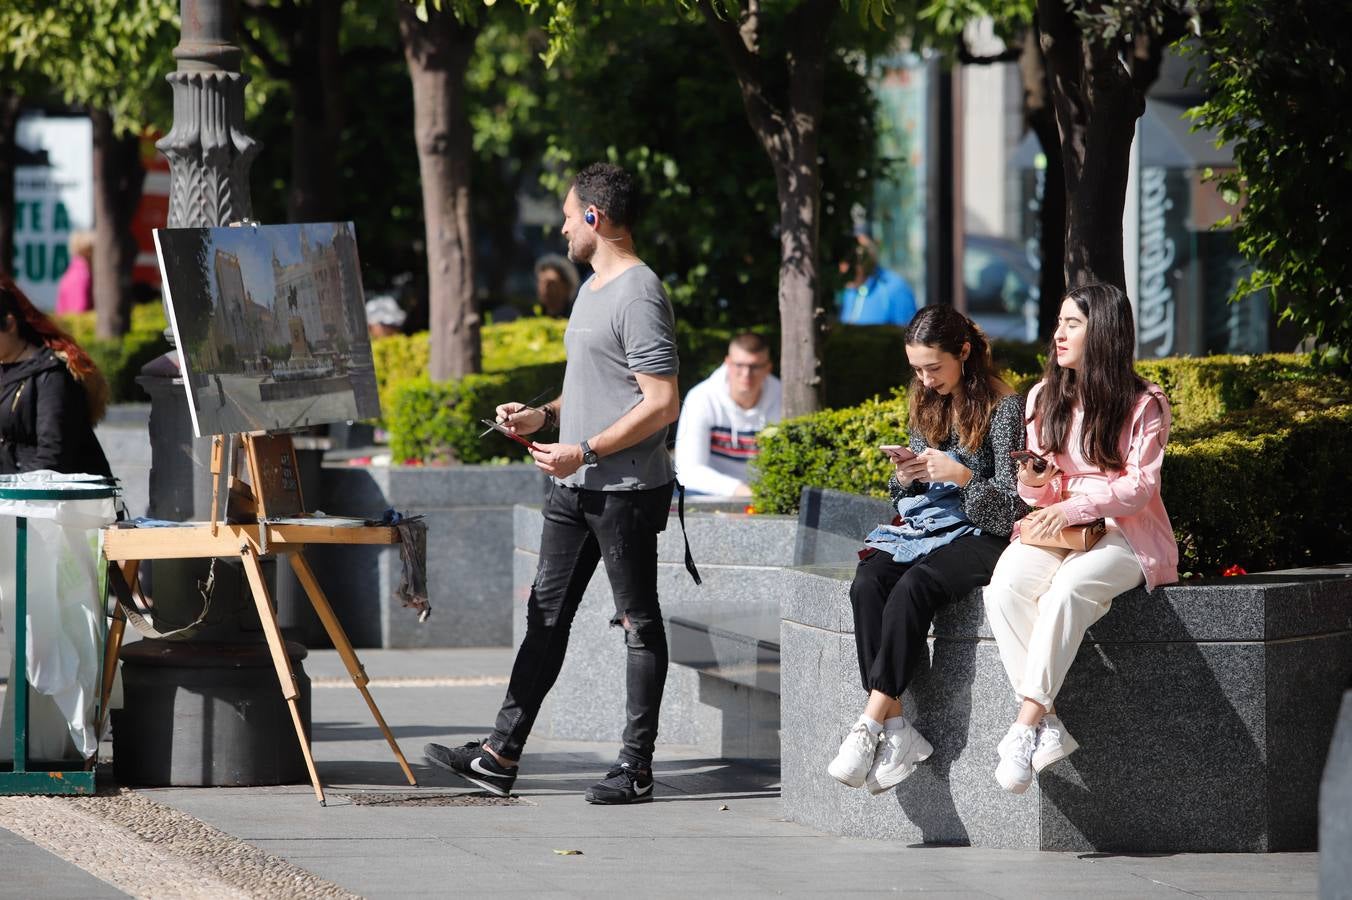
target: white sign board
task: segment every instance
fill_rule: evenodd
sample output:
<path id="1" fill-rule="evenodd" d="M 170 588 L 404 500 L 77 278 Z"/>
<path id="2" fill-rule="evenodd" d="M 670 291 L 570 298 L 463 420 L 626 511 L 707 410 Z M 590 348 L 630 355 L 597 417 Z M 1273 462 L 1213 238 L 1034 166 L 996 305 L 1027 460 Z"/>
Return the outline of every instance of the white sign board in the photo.
<path id="1" fill-rule="evenodd" d="M 87 118 L 26 115 L 19 119 L 16 136 L 20 157 L 15 176 L 15 252 L 13 268 L 18 285 L 39 308 L 50 311 L 56 306 L 57 283 L 69 264 L 69 232 L 93 227 L 92 122 Z"/>

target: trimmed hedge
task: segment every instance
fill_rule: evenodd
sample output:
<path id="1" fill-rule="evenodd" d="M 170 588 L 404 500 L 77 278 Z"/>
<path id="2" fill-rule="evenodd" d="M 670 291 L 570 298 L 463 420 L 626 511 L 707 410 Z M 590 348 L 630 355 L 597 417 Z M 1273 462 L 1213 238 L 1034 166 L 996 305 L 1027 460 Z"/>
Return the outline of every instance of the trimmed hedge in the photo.
<path id="1" fill-rule="evenodd" d="M 505 457 L 516 459 L 524 457 L 524 450 L 513 441 L 496 433 L 479 438 L 484 429 L 480 419 L 493 419 L 497 404 L 513 398 L 526 401 L 543 393 L 557 391 L 563 376 L 563 363 L 546 363 L 517 369 L 510 373 L 487 373 L 445 382 L 434 382 L 421 378 L 395 386 L 393 405 L 387 408 L 387 420 L 391 438 L 391 455 L 396 460 L 417 460 L 433 463 L 482 463 Z"/>
<path id="2" fill-rule="evenodd" d="M 1213 574 L 1235 563 L 1252 570 L 1346 560 L 1352 556 L 1352 531 L 1345 514 L 1345 498 L 1352 495 L 1352 469 L 1346 464 L 1352 447 L 1352 382 L 1312 369 L 1307 357 L 1292 355 L 1154 360 L 1137 365 L 1142 375 L 1164 386 L 1174 411 L 1174 425 L 1162 472 L 1163 497 L 1179 542 L 1182 570 Z M 802 487 L 815 485 L 883 497 L 890 467 L 875 449 L 879 443 L 903 443 L 907 433 L 905 392 L 897 391 L 891 399 L 787 421 L 762 433 L 756 469 L 755 504 L 763 513 L 795 513 Z M 1033 385 L 1035 375 L 1010 379 L 1022 391 Z"/>
<path id="3" fill-rule="evenodd" d="M 1163 497 L 1180 547 L 1181 570 L 1211 574 L 1237 564 L 1250 571 L 1347 561 L 1352 555 L 1352 532 L 1348 525 L 1345 498 L 1352 494 L 1352 471 L 1347 464 L 1352 428 L 1352 403 L 1275 422 L 1261 415 L 1252 423 L 1273 426 L 1269 432 L 1239 428 L 1190 441 L 1170 442 L 1161 476 Z"/>
<path id="4" fill-rule="evenodd" d="M 561 391 L 566 319 L 529 318 L 482 328 L 484 374 L 466 379 L 460 385 L 431 383 L 427 378 L 428 334 L 384 338 L 373 345 L 381 403 L 395 458 L 471 462 L 517 454 L 515 445 L 501 436 L 479 439 L 478 414 L 492 411 L 496 404 L 508 399 L 527 400 L 546 390 Z M 900 328 L 839 326 L 828 332 L 823 350 L 827 407 L 845 407 L 887 395 L 910 380 Z M 677 320 L 677 348 L 681 364 L 678 382 L 682 396 L 721 364 L 731 337 L 743 329 L 695 328 Z M 997 362 L 1013 370 L 1036 368 L 1041 347 L 1001 341 L 995 348 Z M 750 329 L 764 334 L 774 347 L 779 343 L 773 328 Z M 440 410 L 446 404 L 458 412 Z"/>
<path id="5" fill-rule="evenodd" d="M 130 329 L 121 339 L 95 339 L 95 312 L 59 316 L 54 318 L 91 357 L 109 383 L 112 403 L 147 402 L 148 397 L 135 380 L 145 365 L 170 349 L 163 333 L 167 326 L 162 305 L 157 302 L 133 305 Z"/>

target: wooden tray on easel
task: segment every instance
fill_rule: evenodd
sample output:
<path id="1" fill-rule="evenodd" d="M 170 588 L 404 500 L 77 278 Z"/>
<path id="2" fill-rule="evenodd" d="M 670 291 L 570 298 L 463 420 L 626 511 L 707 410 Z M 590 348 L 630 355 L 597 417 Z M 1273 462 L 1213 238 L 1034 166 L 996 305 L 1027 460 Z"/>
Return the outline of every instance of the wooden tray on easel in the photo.
<path id="1" fill-rule="evenodd" d="M 303 555 L 308 544 L 390 545 L 399 542 L 397 529 L 308 516 L 305 511 L 293 442 L 289 434 L 256 433 L 213 437 L 211 464 L 213 483 L 211 522 L 143 529 L 115 527 L 104 528 L 104 552 L 107 559 L 117 562 L 127 585 L 135 596 L 139 562 L 148 559 L 239 557 L 242 563 L 317 799 L 323 806 L 325 798 L 298 708 L 299 691 L 261 569 L 260 558 L 269 554 L 285 556 L 389 745 L 410 786 L 418 783 L 367 687 L 369 680 L 344 630 Z M 106 710 L 126 622 L 119 607 L 109 631 L 103 674 L 100 710 Z M 248 484 L 237 478 L 237 441 L 241 442 L 249 474 Z"/>

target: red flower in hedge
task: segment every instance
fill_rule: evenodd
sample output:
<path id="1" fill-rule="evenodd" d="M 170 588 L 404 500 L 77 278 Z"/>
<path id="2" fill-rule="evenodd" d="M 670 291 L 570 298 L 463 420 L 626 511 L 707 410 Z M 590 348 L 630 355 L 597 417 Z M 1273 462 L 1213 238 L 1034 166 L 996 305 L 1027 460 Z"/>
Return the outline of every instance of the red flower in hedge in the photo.
<path id="1" fill-rule="evenodd" d="M 1249 574 L 1244 568 L 1238 564 L 1233 564 L 1222 572 L 1222 576 L 1229 577 L 1240 576 Z"/>

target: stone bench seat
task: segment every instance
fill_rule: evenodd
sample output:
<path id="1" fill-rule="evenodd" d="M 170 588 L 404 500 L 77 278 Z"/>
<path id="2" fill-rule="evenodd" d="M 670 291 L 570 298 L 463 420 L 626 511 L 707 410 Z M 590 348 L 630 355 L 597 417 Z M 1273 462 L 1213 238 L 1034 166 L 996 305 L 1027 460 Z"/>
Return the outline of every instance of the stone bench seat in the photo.
<path id="1" fill-rule="evenodd" d="M 704 584 L 696 586 L 685 569 L 682 532 L 674 510 L 659 540 L 658 590 L 668 636 L 671 663 L 662 702 L 659 743 L 699 746 L 712 758 L 778 762 L 779 758 L 779 645 L 782 578 L 794 561 L 797 521 L 791 516 L 748 516 L 726 503 L 687 503 L 687 529 Z M 618 741 L 624 720 L 625 648 L 619 630 L 608 627 L 614 600 L 602 565 L 597 567 L 572 626 L 565 665 L 536 722 L 535 732 L 562 739 Z M 513 636 L 517 645 L 524 638 L 525 606 L 536 571 L 543 518 L 538 507 L 516 506 Z"/>
<path id="2" fill-rule="evenodd" d="M 1002 792 L 993 778 L 997 744 L 1015 715 L 1016 701 L 976 592 L 939 611 L 930 636 L 930 665 L 918 675 L 903 701 L 936 752 L 894 791 L 877 797 L 839 785 L 825 768 L 863 706 L 849 593 L 861 536 L 889 515 L 886 502 L 830 491 L 808 489 L 797 518 L 708 513 L 688 515 L 691 545 L 705 582 L 695 587 L 682 566 L 684 548 L 675 517 L 659 542 L 659 591 L 670 634 L 672 661 L 661 715 L 661 743 L 697 744 L 717 758 L 780 760 L 784 817 L 830 833 L 898 841 L 1032 849 L 1154 851 L 1272 851 L 1315 847 L 1318 786 L 1343 687 L 1352 675 L 1352 581 L 1343 570 L 1285 572 L 1201 581 L 1125 593 L 1088 633 L 1056 705 L 1082 749 L 1044 772 L 1020 797 Z M 536 728 L 552 737 L 618 741 L 624 714 L 623 638 L 607 626 L 613 606 L 607 579 L 598 568 L 573 627 L 567 661 Z M 542 519 L 537 508 L 515 508 L 515 638 L 524 635 L 524 604 L 534 577 Z"/>
<path id="3" fill-rule="evenodd" d="M 780 605 L 778 599 L 766 599 L 755 603 L 738 604 L 730 609 L 716 601 L 666 618 L 671 663 L 696 669 L 703 674 L 776 695 L 780 695 Z"/>
<path id="4" fill-rule="evenodd" d="M 824 771 L 864 701 L 855 649 L 849 587 L 853 566 L 804 571 L 782 606 L 782 794 L 786 817 L 828 832 L 899 841 L 1050 850 L 1199 851 L 1269 851 L 1314 848 L 1318 786 L 1343 687 L 1352 673 L 1352 580 L 1337 571 L 1294 571 L 1133 590 L 1116 598 L 1111 612 L 1090 629 L 1056 703 L 1059 713 L 1082 747 L 1075 755 L 1046 769 L 1023 796 L 1008 795 L 995 782 L 996 745 L 1013 719 L 1017 701 L 999 657 L 978 591 L 938 612 L 930 639 L 931 658 L 902 701 L 936 752 L 894 791 L 878 797 L 843 787 Z M 844 495 L 816 502 L 853 503 Z"/>

